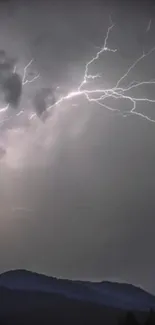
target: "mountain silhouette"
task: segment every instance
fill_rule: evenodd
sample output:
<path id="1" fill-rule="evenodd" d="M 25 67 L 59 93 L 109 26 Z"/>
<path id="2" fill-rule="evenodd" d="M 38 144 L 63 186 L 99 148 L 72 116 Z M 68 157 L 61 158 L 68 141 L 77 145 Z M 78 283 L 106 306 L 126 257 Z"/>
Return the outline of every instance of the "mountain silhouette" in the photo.
<path id="1" fill-rule="evenodd" d="M 109 307 L 117 308 L 127 310 L 146 311 L 150 309 L 155 309 L 155 296 L 152 295 L 140 288 L 129 284 L 123 283 L 107 282 L 109 281 L 101 282 L 75 281 L 55 278 L 40 274 L 39 274 L 24 270 L 13 270 L 4 273 L 0 275 L 0 291 L 6 289 L 18 292 L 37 293 L 57 295 L 61 296 L 63 298 L 71 299 L 83 302 L 89 302 Z"/>

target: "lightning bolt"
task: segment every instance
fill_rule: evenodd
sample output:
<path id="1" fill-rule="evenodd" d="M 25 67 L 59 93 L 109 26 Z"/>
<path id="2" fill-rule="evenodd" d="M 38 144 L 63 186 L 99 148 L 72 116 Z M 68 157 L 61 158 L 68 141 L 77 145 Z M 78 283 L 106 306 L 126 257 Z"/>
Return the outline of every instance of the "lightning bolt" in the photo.
<path id="1" fill-rule="evenodd" d="M 28 83 L 32 83 L 33 82 L 40 77 L 40 74 L 38 74 L 31 79 L 27 79 L 26 75 L 27 77 L 27 70 L 32 63 L 33 63 L 34 59 L 31 59 L 28 63 L 24 68 L 24 71 L 22 80 L 22 84 L 23 86 L 27 84 Z"/>
<path id="2" fill-rule="evenodd" d="M 0 113 L 6 112 L 9 107 L 9 105 L 8 103 L 5 107 L 1 108 L 0 109 Z"/>
<path id="3" fill-rule="evenodd" d="M 27 78 L 27 70 L 31 65 L 34 61 L 34 59 L 31 59 L 28 63 L 24 68 L 22 79 L 22 85 L 25 86 L 25 85 L 33 82 L 40 77 L 40 74 L 38 74 L 32 78 L 30 79 Z M 8 110 L 9 106 L 9 105 L 8 103 L 5 107 L 1 108 L 0 109 L 0 113 L 6 112 Z M 15 64 L 13 71 L 15 73 L 17 69 L 17 67 Z M 23 112 L 23 110 L 20 111 L 20 112 L 16 114 L 18 116 L 22 114 Z M 2 125 L 4 121 L 8 120 L 9 119 L 7 118 L 1 121 L 0 122 Z"/>
<path id="4" fill-rule="evenodd" d="M 133 81 L 126 87 L 121 86 L 123 82 L 127 78 L 129 74 L 136 66 L 139 63 L 155 51 L 155 46 L 149 52 L 143 52 L 141 56 L 136 59 L 133 63 L 121 77 L 112 88 L 104 89 L 106 88 L 97 88 L 90 90 L 86 87 L 90 79 L 94 80 L 102 76 L 98 74 L 94 75 L 89 74 L 89 68 L 106 52 L 110 52 L 114 53 L 117 52 L 117 49 L 113 49 L 108 47 L 107 43 L 108 43 L 109 36 L 111 32 L 115 25 L 112 23 L 108 29 L 106 35 L 103 47 L 101 48 L 91 60 L 86 63 L 85 68 L 83 79 L 77 89 L 77 90 L 69 92 L 66 96 L 60 98 L 55 104 L 51 105 L 47 108 L 50 111 L 51 108 L 60 104 L 64 101 L 69 100 L 75 97 L 84 95 L 89 102 L 93 102 L 111 111 L 115 111 L 124 117 L 131 115 L 136 115 L 147 120 L 151 122 L 155 122 L 154 119 L 142 113 L 136 111 L 137 103 L 140 102 L 151 103 L 155 103 L 155 99 L 143 98 L 135 97 L 128 94 L 134 89 L 137 89 L 144 85 L 155 85 L 155 80 L 145 81 L 146 80 L 138 82 Z M 132 108 L 128 111 L 124 113 L 120 109 L 116 108 L 106 105 L 105 100 L 109 99 L 124 99 L 132 104 Z M 151 25 L 151 21 L 150 21 L 147 29 L 149 30 Z"/>
<path id="5" fill-rule="evenodd" d="M 147 32 L 150 30 L 152 21 L 150 18 L 146 31 Z"/>
<path id="6" fill-rule="evenodd" d="M 88 102 L 93 102 L 111 111 L 119 113 L 123 117 L 131 115 L 135 115 L 151 122 L 155 122 L 155 120 L 147 115 L 136 110 L 138 102 L 155 103 L 155 99 L 151 99 L 147 97 L 143 98 L 129 95 L 133 89 L 138 89 L 142 86 L 147 85 L 155 85 L 155 80 L 145 81 L 133 81 L 125 87 L 122 86 L 123 83 L 129 75 L 132 70 L 142 61 L 152 53 L 155 51 L 155 46 L 149 52 L 143 52 L 141 56 L 136 59 L 133 63 L 121 77 L 117 81 L 115 85 L 111 88 L 95 88 L 91 90 L 87 87 L 90 80 L 95 80 L 102 77 L 102 75 L 98 74 L 93 75 L 89 73 L 90 67 L 96 63 L 101 57 L 106 52 L 110 52 L 114 55 L 117 49 L 109 48 L 107 44 L 109 39 L 109 36 L 115 26 L 110 18 L 111 23 L 107 31 L 104 42 L 103 47 L 99 49 L 95 56 L 86 63 L 83 77 L 81 82 L 76 90 L 70 92 L 56 101 L 56 103 L 48 106 L 47 109 L 49 111 L 54 107 L 64 102 L 76 97 L 81 96 L 85 96 Z M 127 102 L 132 104 L 132 108 L 126 112 L 122 112 L 121 109 L 112 107 L 106 104 L 104 100 L 113 99 L 115 100 L 120 99 L 126 100 Z M 33 58 L 24 68 L 23 76 L 22 81 L 23 86 L 27 85 L 26 84 L 34 82 L 38 77 L 39 79 L 40 73 L 31 79 L 27 79 L 27 70 L 34 60 Z M 147 27 L 147 33 L 151 27 L 151 19 Z M 6 107 L 1 109 L 0 112 L 4 112 L 8 108 L 8 104 Z M 31 119 L 36 115 L 35 113 L 29 118 Z"/>

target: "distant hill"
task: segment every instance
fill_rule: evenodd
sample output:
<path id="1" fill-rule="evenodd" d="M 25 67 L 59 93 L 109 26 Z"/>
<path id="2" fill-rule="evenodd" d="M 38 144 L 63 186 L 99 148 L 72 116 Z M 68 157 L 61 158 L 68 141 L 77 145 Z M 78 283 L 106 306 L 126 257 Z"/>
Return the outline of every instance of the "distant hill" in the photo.
<path id="1" fill-rule="evenodd" d="M 94 282 L 79 281 L 75 281 L 59 279 L 39 274 L 24 270 L 15 270 L 6 272 L 0 275 L 0 292 L 9 289 L 6 294 L 11 296 L 14 294 L 9 292 L 16 292 L 16 294 L 21 295 L 23 291 L 26 296 L 35 294 L 39 295 L 48 294 L 48 298 L 53 297 L 59 296 L 59 297 L 82 302 L 93 303 L 97 305 L 118 309 L 125 310 L 146 311 L 150 309 L 150 308 L 155 309 L 155 296 L 152 295 L 139 288 L 129 284 L 106 282 L 102 282 L 98 283 Z"/>

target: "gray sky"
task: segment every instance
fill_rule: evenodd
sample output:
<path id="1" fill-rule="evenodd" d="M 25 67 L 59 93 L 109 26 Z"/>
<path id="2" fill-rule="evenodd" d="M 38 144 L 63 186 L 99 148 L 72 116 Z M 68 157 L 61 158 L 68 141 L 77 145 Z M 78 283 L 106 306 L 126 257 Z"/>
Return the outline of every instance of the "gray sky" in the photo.
<path id="1" fill-rule="evenodd" d="M 96 280 L 109 279 L 128 282 L 139 285 L 155 293 L 155 285 L 154 281 L 155 267 L 153 252 L 155 244 L 154 228 L 155 224 L 154 216 L 155 208 L 154 192 L 155 188 L 155 149 L 154 145 L 155 133 L 155 124 L 135 115 L 123 117 L 96 104 L 88 102 L 84 97 L 80 96 L 64 102 L 54 109 L 53 116 L 44 124 L 34 119 L 28 127 L 19 129 L 7 130 L 0 132 L 8 153 L 0 163 L 0 272 L 14 268 L 24 268 L 60 277 Z M 31 99 L 37 88 L 47 86 L 60 87 L 56 93 L 58 97 L 76 89 L 82 80 L 86 62 L 91 59 L 103 44 L 109 22 L 109 14 L 116 25 L 110 35 L 108 45 L 118 49 L 117 53 L 105 53 L 97 62 L 90 73 L 102 73 L 100 84 L 112 87 L 133 62 L 142 54 L 143 50 L 147 51 L 154 46 L 155 18 L 154 9 L 149 1 L 143 2 L 138 8 L 138 1 L 125 2 L 124 7 L 121 1 L 106 2 L 100 1 L 66 2 L 44 0 L 31 2 L 23 1 L 0 3 L 1 48 L 6 50 L 9 56 L 18 58 L 18 69 L 21 74 L 24 67 L 33 57 L 34 61 L 29 72 L 40 73 L 40 78 L 33 83 L 23 87 L 23 95 L 21 105 L 26 109 L 31 103 Z M 155 78 L 154 52 L 142 61 L 126 79 L 126 85 L 135 80 L 149 80 Z M 154 99 L 155 85 L 150 85 L 133 92 L 133 96 L 146 96 Z M 137 104 L 137 110 L 155 119 L 154 104 L 142 103 Z M 129 102 L 120 100 L 112 102 L 113 107 L 118 108 L 123 112 L 128 109 Z"/>

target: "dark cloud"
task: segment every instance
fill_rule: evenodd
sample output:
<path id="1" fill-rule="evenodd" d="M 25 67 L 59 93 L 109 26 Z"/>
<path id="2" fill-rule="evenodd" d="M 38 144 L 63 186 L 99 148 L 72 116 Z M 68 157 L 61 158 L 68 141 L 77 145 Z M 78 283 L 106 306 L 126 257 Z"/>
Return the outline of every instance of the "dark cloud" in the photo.
<path id="1" fill-rule="evenodd" d="M 46 112 L 47 110 L 47 99 L 50 95 L 50 104 L 53 105 L 54 105 L 56 101 L 54 93 L 54 90 L 53 90 L 49 88 L 42 88 L 38 90 L 34 97 L 33 102 L 34 109 L 35 109 L 38 116 L 39 117 L 43 119 L 47 118 L 48 113 Z"/>
<path id="2" fill-rule="evenodd" d="M 16 60 L 13 58 L 9 58 L 5 50 L 0 50 L 0 81 L 1 89 L 4 93 L 4 98 L 6 103 L 11 105 L 12 108 L 17 108 L 19 104 L 22 92 L 22 82 L 21 78 L 18 74 L 13 71 L 15 66 Z"/>
<path id="3" fill-rule="evenodd" d="M 22 92 L 22 81 L 20 76 L 16 73 L 13 73 L 4 81 L 3 88 L 5 96 L 5 101 L 10 104 L 12 108 L 17 108 L 19 104 Z"/>
<path id="4" fill-rule="evenodd" d="M 6 151 L 4 147 L 0 146 L 0 159 L 3 158 L 3 157 L 6 153 Z"/>
<path id="5" fill-rule="evenodd" d="M 131 282 L 155 292 L 154 280 L 155 268 L 153 249 L 155 245 L 154 226 L 155 203 L 154 199 L 155 183 L 155 171 L 154 167 L 155 155 L 154 145 L 155 133 L 155 124 L 136 116 L 123 117 L 93 103 L 88 103 L 85 98 L 79 97 L 64 102 L 56 107 L 51 117 L 43 123 L 34 118 L 26 130 L 19 128 L 5 133 L 4 142 L 7 146 L 7 153 L 0 162 L 0 241 L 1 271 L 11 268 L 26 268 L 56 276 L 96 280 L 111 279 Z M 69 89 L 74 91 L 82 79 L 86 61 L 92 58 L 97 49 L 102 46 L 109 22 L 109 13 L 116 24 L 109 39 L 110 47 L 119 49 L 114 55 L 108 52 L 101 57 L 100 61 L 93 65 L 90 73 L 102 73 L 101 83 L 111 88 L 144 49 L 153 45 L 154 39 L 145 33 L 150 19 L 152 20 L 150 33 L 154 34 L 154 12 L 152 7 L 146 11 L 143 2 L 134 1 L 134 8 L 128 0 L 122 6 L 122 1 L 105 2 L 101 1 L 92 1 L 70 2 L 46 1 L 32 1 L 30 5 L 25 1 L 14 10 L 14 17 L 7 22 L 1 12 L 0 26 L 3 31 L 2 48 L 6 48 L 11 57 L 19 56 L 22 68 L 33 56 L 35 60 L 35 67 L 41 76 L 37 82 L 23 87 L 22 107 L 35 109 L 40 117 L 46 109 L 47 100 L 56 92 L 51 91 L 51 86 L 61 85 L 65 95 Z M 126 81 L 127 86 L 132 81 L 153 79 L 155 75 L 154 54 L 147 60 L 143 60 L 129 76 Z M 113 101 L 113 105 L 123 111 L 127 109 L 125 101 Z M 150 88 L 138 93 L 154 97 L 154 88 Z M 137 108 L 141 112 L 148 112 L 148 107 L 140 102 Z M 154 113 L 154 105 L 149 111 L 152 117 Z M 141 37 L 144 30 L 145 38 Z M 93 80 L 92 86 L 96 86 Z"/>

